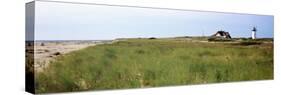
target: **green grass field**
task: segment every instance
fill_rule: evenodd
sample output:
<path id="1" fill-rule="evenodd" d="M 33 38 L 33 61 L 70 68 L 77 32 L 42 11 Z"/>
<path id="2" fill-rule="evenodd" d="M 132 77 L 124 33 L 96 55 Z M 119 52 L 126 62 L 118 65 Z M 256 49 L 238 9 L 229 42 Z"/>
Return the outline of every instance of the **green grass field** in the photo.
<path id="1" fill-rule="evenodd" d="M 266 43 L 255 45 L 250 45 L 227 43 L 222 43 L 194 42 L 182 40 L 154 39 L 131 39 L 126 41 L 121 41 L 111 44 L 104 44 L 86 48 L 82 50 L 72 52 L 59 57 L 46 68 L 44 72 L 36 73 L 35 77 L 36 79 L 36 93 L 75 91 L 94 90 L 117 89 L 148 87 L 167 86 L 208 83 L 229 82 L 235 81 L 262 80 L 273 79 L 273 43 Z"/>

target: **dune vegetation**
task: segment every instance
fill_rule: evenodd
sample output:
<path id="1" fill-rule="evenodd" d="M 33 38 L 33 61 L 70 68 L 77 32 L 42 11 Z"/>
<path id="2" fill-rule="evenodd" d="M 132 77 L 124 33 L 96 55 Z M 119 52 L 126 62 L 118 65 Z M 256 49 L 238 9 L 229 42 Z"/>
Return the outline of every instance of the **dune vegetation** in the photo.
<path id="1" fill-rule="evenodd" d="M 96 90 L 116 89 L 137 88 L 182 85 L 195 84 L 212 83 L 225 82 L 273 79 L 273 43 L 248 44 L 226 43 L 196 42 L 187 40 L 157 39 L 128 39 L 130 40 L 119 41 L 112 44 L 103 44 L 89 47 L 60 56 L 41 72 L 35 74 L 36 81 L 35 85 L 36 93 L 58 92 L 75 91 Z"/>

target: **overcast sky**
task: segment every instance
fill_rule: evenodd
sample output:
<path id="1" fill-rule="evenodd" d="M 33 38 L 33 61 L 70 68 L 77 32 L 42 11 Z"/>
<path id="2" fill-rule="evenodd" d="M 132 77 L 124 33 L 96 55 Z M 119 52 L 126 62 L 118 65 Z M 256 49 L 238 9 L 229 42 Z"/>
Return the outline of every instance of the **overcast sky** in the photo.
<path id="1" fill-rule="evenodd" d="M 151 37 L 165 37 L 188 36 L 203 36 L 201 35 L 210 36 L 220 29 L 229 32 L 232 37 L 250 37 L 253 26 L 257 26 L 257 37 L 273 37 L 273 16 L 257 15 L 235 14 L 225 13 L 203 12 L 190 11 L 170 10 L 159 9 L 143 8 L 129 7 L 109 6 L 97 5 L 75 4 L 66 3 L 44 2 L 37 1 L 35 9 L 35 39 L 38 40 L 109 40 L 119 38 Z"/>

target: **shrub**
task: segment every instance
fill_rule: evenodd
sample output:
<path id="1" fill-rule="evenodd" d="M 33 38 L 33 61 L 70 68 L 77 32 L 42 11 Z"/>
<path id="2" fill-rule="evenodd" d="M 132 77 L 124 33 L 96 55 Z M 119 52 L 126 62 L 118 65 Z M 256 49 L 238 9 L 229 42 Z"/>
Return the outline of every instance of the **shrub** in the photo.
<path id="1" fill-rule="evenodd" d="M 209 41 L 214 41 L 223 42 L 228 41 L 232 41 L 232 39 L 228 38 L 216 37 L 212 37 L 207 40 Z"/>

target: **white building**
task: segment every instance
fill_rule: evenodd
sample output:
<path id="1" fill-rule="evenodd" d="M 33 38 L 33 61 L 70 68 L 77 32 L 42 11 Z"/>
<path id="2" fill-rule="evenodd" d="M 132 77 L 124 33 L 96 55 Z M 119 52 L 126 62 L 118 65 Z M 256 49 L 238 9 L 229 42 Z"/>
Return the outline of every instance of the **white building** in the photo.
<path id="1" fill-rule="evenodd" d="M 257 30 L 255 26 L 252 31 L 252 39 L 256 39 L 256 32 Z"/>

